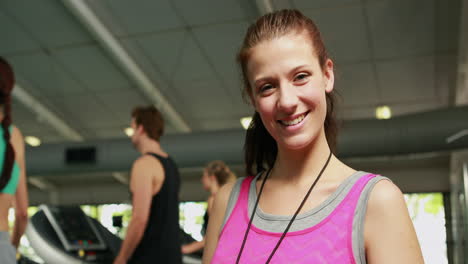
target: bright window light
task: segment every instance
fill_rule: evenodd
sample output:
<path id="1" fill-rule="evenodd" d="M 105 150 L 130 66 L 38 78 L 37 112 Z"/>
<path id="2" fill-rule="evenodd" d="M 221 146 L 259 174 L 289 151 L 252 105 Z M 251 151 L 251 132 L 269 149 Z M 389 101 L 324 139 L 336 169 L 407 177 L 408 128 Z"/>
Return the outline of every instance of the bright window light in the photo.
<path id="1" fill-rule="evenodd" d="M 376 108 L 376 118 L 379 119 L 390 119 L 391 117 L 391 111 L 390 107 L 386 106 L 380 106 Z"/>
<path id="2" fill-rule="evenodd" d="M 442 193 L 414 193 L 410 194 L 403 194 L 417 235 L 424 259 L 424 264 L 448 264 L 447 249 L 447 233 L 446 224 L 445 207 L 443 195 Z"/>
<path id="3" fill-rule="evenodd" d="M 32 136 L 26 136 L 25 138 L 25 142 L 31 146 L 33 147 L 37 147 L 37 146 L 41 145 L 41 140 L 39 138 Z"/>
<path id="4" fill-rule="evenodd" d="M 133 128 L 129 127 L 128 127 L 124 129 L 125 134 L 129 137 L 130 137 L 132 136 L 134 132 Z"/>
<path id="5" fill-rule="evenodd" d="M 252 120 L 252 117 L 244 117 L 240 119 L 240 121 L 242 125 L 242 126 L 244 129 L 248 129 L 249 126 Z"/>

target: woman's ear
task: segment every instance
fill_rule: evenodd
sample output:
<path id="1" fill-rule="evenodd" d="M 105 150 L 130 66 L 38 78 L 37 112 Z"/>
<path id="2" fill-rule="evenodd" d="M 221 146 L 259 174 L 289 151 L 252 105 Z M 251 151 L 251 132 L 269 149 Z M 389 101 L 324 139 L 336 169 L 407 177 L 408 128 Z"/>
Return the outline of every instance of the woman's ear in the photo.
<path id="1" fill-rule="evenodd" d="M 325 78 L 325 91 L 328 93 L 332 92 L 334 87 L 334 66 L 332 60 L 328 59 L 327 60 L 325 64 L 324 74 Z"/>
<path id="2" fill-rule="evenodd" d="M 210 181 L 213 183 L 217 183 L 217 180 L 215 175 L 214 174 L 210 174 L 212 175 L 209 175 Z"/>
<path id="3" fill-rule="evenodd" d="M 137 133 L 142 134 L 144 131 L 143 125 L 137 125 L 137 128 L 135 132 L 139 132 Z"/>

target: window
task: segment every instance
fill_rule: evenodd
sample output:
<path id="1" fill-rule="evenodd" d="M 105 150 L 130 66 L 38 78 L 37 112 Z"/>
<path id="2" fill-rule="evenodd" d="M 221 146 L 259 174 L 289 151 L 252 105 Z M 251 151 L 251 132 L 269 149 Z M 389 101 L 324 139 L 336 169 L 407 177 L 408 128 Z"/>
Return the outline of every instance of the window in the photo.
<path id="1" fill-rule="evenodd" d="M 426 264 L 444 264 L 448 263 L 447 254 L 445 215 L 445 211 L 442 193 L 414 193 L 404 195 L 408 207 L 409 213 L 414 225 Z"/>

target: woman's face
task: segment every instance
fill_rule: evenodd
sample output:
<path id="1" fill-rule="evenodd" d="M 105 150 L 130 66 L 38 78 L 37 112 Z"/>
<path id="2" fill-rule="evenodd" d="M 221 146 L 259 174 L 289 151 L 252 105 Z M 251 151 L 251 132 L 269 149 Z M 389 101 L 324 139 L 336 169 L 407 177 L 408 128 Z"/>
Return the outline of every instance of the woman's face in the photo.
<path id="1" fill-rule="evenodd" d="M 311 42 L 305 34 L 289 34 L 284 36 L 270 40 L 264 41 L 255 46 L 251 49 L 247 69 L 248 78 L 252 92 L 250 97 L 255 108 L 259 114 L 265 127 L 280 147 L 291 149 L 299 149 L 309 146 L 323 130 L 324 121 L 326 116 L 326 93 L 332 91 L 334 79 L 332 61 L 328 60 L 323 72 Z"/>

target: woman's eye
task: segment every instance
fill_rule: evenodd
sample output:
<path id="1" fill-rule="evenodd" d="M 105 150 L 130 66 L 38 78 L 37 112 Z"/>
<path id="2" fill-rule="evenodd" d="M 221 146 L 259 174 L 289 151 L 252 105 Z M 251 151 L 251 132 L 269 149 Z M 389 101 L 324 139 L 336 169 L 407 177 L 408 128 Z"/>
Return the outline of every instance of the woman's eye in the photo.
<path id="1" fill-rule="evenodd" d="M 268 90 L 274 87 L 270 84 L 266 84 L 262 86 L 261 86 L 259 90 L 261 91 L 259 92 L 263 92 Z"/>
<path id="2" fill-rule="evenodd" d="M 296 75 L 294 79 L 294 81 L 303 81 L 307 79 L 309 75 L 305 73 L 301 73 L 297 75 Z"/>

